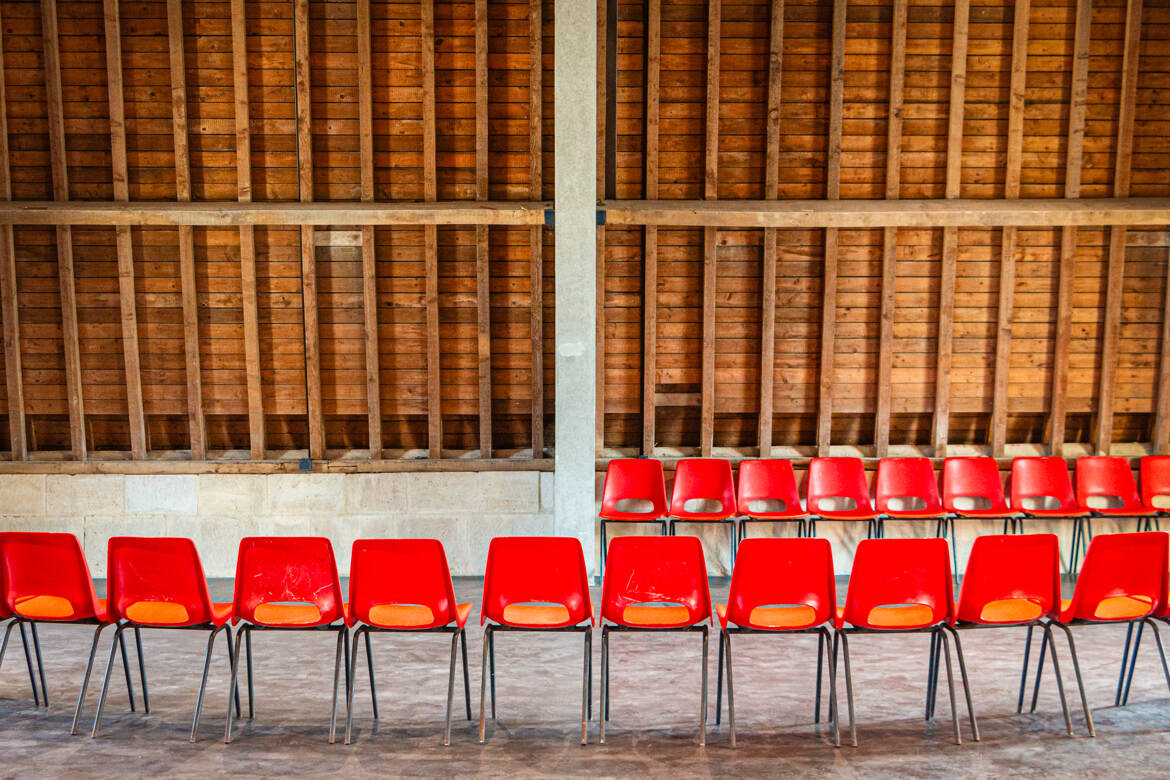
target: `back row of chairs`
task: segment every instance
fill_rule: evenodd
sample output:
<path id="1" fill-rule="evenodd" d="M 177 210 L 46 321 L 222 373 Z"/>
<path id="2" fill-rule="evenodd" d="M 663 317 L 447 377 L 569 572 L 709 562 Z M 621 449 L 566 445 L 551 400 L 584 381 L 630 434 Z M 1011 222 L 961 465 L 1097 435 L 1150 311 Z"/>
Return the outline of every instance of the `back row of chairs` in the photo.
<path id="1" fill-rule="evenodd" d="M 1109 455 L 1077 458 L 1075 490 L 1063 457 L 1019 457 L 1012 460 L 1009 502 L 996 460 L 989 457 L 949 457 L 943 461 L 941 490 L 930 459 L 923 457 L 892 457 L 879 460 L 872 500 L 862 459 L 845 457 L 812 458 L 808 469 L 803 502 L 791 461 L 781 459 L 741 460 L 737 487 L 729 460 L 714 458 L 680 459 L 668 504 L 662 462 L 651 459 L 614 459 L 607 468 L 600 514 L 603 570 L 607 548 L 607 525 L 612 522 L 659 524 L 663 535 L 673 535 L 677 523 L 727 522 L 731 530 L 733 566 L 736 547 L 745 535 L 748 522 L 796 522 L 798 536 L 815 536 L 816 521 L 866 521 L 868 538 L 884 537 L 884 519 L 935 521 L 935 536 L 948 536 L 955 545 L 954 518 L 1004 519 L 1004 533 L 1024 531 L 1024 517 L 1072 519 L 1074 523 L 1068 570 L 1073 574 L 1092 534 L 1091 516 L 1137 517 L 1139 531 L 1159 528 L 1158 516 L 1170 512 L 1170 456 L 1146 456 L 1140 462 L 1140 492 L 1128 459 Z"/>
<path id="2" fill-rule="evenodd" d="M 958 603 L 954 598 L 946 539 L 870 539 L 858 544 L 844 605 L 837 606 L 832 553 L 828 540 L 811 538 L 749 539 L 734 569 L 727 604 L 711 605 L 703 548 L 697 537 L 626 537 L 615 539 L 602 589 L 600 741 L 604 743 L 610 711 L 610 635 L 616 631 L 699 632 L 702 639 L 700 745 L 706 742 L 708 628 L 716 614 L 720 620 L 717 724 L 722 716 L 723 673 L 725 669 L 731 745 L 735 744 L 732 635 L 814 633 L 819 636 L 814 721 L 820 722 L 822 669 L 828 665 L 829 718 L 834 745 L 840 745 L 836 683 L 838 650 L 843 655 L 851 742 L 857 743 L 848 637 L 859 632 L 929 633 L 926 716 L 933 718 L 941 659 L 946 663 L 954 740 L 961 743 L 950 650 L 954 642 L 973 736 L 980 737 L 958 629 L 1014 626 L 1028 628 L 1017 710 L 1022 709 L 1033 628 L 1043 630 L 1036 685 L 1049 647 L 1068 733 L 1073 735 L 1052 629 L 1059 626 L 1067 636 L 1089 735 L 1094 732 L 1070 625 L 1104 623 L 1151 626 L 1162 652 L 1155 619 L 1170 620 L 1167 589 L 1170 534 L 1148 532 L 1102 535 L 1091 541 L 1072 600 L 1061 601 L 1057 536 L 1050 534 L 981 536 L 973 546 Z M 456 601 L 442 543 L 425 539 L 370 539 L 354 541 L 348 602 L 344 600 L 330 541 L 319 537 L 250 537 L 240 541 L 233 603 L 213 603 L 195 545 L 185 538 L 114 537 L 108 542 L 108 598 L 98 599 L 77 537 L 62 533 L 0 533 L 0 605 L 9 626 L 31 624 L 43 694 L 44 671 L 34 627 L 41 622 L 96 626 L 71 730 L 76 733 L 100 636 L 106 627 L 116 627 L 91 735 L 96 737 L 119 648 L 133 710 L 133 687 L 123 634 L 134 630 L 144 709 L 150 710 L 140 629 L 206 630 L 209 635 L 190 738 L 196 738 L 215 638 L 225 632 L 231 669 L 224 741 L 231 741 L 233 718 L 242 715 L 238 681 L 241 648 L 246 647 L 248 710 L 253 717 L 251 633 L 260 630 L 337 632 L 329 742 L 335 738 L 338 691 L 343 663 L 346 682 L 346 743 L 351 741 L 359 648 L 364 642 L 374 718 L 378 717 L 371 633 L 434 632 L 451 634 L 444 745 L 450 743 L 457 651 L 462 646 L 466 716 L 472 719 L 465 628 L 473 605 Z M 494 634 L 500 631 L 573 631 L 584 635 L 581 717 L 582 745 L 592 713 L 592 631 L 596 622 L 581 543 L 572 537 L 499 537 L 490 541 L 479 622 L 485 626 L 481 672 L 479 742 L 485 742 L 487 688 L 490 683 L 492 720 L 496 717 Z M 34 697 L 38 687 L 26 646 Z"/>

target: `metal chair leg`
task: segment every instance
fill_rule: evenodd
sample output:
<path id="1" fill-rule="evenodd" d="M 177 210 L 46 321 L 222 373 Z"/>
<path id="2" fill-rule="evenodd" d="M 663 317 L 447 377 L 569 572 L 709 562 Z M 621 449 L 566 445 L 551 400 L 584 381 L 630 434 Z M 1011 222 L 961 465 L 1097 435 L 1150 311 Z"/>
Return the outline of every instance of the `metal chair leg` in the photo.
<path id="1" fill-rule="evenodd" d="M 1114 706 L 1120 706 L 1122 702 L 1122 697 L 1126 673 L 1126 668 L 1129 663 L 1130 646 L 1134 633 L 1134 625 L 1131 621 L 1127 626 L 1127 631 L 1121 661 Z"/>
<path id="2" fill-rule="evenodd" d="M 1050 631 L 1046 628 L 1042 636 L 1042 641 L 1038 659 L 1036 677 L 1033 688 L 1033 692 L 1031 701 L 1030 712 L 1034 713 L 1036 709 L 1043 670 L 1045 655 L 1050 642 L 1052 641 Z"/>
<path id="3" fill-rule="evenodd" d="M 43 706 L 48 707 L 49 703 L 47 687 L 45 676 L 44 667 L 41 651 L 37 626 L 35 622 L 31 622 L 30 628 L 36 659 L 41 691 Z"/>
<path id="4" fill-rule="evenodd" d="M 1120 705 L 1125 706 L 1128 702 L 1128 698 L 1141 642 L 1144 630 L 1144 623 L 1138 621 L 1134 644 L 1129 654 L 1129 668 L 1124 687 L 1124 690 L 1119 693 L 1121 698 Z M 1134 624 L 1132 621 L 1129 625 L 1129 631 L 1132 632 Z M 1123 658 L 1123 674 L 1125 661 Z"/>
<path id="5" fill-rule="evenodd" d="M 586 691 L 587 701 L 587 716 L 590 721 L 592 718 L 592 640 L 592 626 L 586 633 L 586 639 L 585 643 L 586 649 L 586 663 L 587 687 Z"/>
<path id="6" fill-rule="evenodd" d="M 702 680 L 701 703 L 700 746 L 705 748 L 706 742 L 707 713 L 708 697 L 708 655 L 709 633 L 707 626 L 704 625 L 702 629 Z"/>
<path id="7" fill-rule="evenodd" d="M 828 666 L 829 683 L 830 715 L 834 747 L 840 748 L 840 734 L 837 714 L 836 689 L 836 664 L 831 662 Z M 823 627 L 819 633 L 821 639 L 818 643 L 819 649 L 822 645 L 825 649 L 825 654 L 829 652 L 830 643 L 828 629 Z M 821 651 L 818 649 L 818 667 L 821 660 Z"/>
<path id="8" fill-rule="evenodd" d="M 965 666 L 965 660 L 958 631 L 952 627 L 945 625 L 944 629 L 950 632 L 955 644 L 955 648 L 968 711 L 968 715 L 973 734 L 973 739 L 977 742 L 981 741 L 977 719 L 975 714 L 968 676 Z"/>
<path id="9" fill-rule="evenodd" d="M 346 705 L 347 711 L 344 744 L 351 745 L 353 714 L 353 699 L 356 686 L 356 669 L 357 657 L 361 643 L 358 634 L 364 633 L 368 641 L 368 630 L 364 625 L 356 630 L 353 643 L 352 654 L 346 658 L 346 663 L 354 667 L 354 672 L 348 676 L 346 688 Z"/>
<path id="10" fill-rule="evenodd" d="M 933 632 L 930 633 L 930 648 L 928 654 L 928 660 L 926 698 L 924 709 L 924 720 L 928 721 L 931 719 L 933 710 L 933 687 L 936 678 L 935 674 L 936 666 L 936 650 L 938 643 L 938 636 Z"/>
<path id="11" fill-rule="evenodd" d="M 488 649 L 492 628 L 490 625 L 485 627 L 482 652 L 480 712 L 478 738 L 479 744 L 484 744 L 485 740 L 485 711 L 486 689 L 488 678 Z"/>
<path id="12" fill-rule="evenodd" d="M 581 745 L 587 745 L 587 722 L 590 708 L 590 693 L 589 689 L 590 681 L 591 627 L 585 629 L 584 643 L 582 693 Z"/>
<path id="13" fill-rule="evenodd" d="M 238 690 L 238 677 L 240 657 L 240 653 L 248 639 L 250 632 L 249 626 L 245 624 L 238 631 L 236 644 L 232 664 L 231 679 L 229 687 L 229 701 L 227 707 L 227 713 L 224 742 L 230 745 L 233 720 L 233 713 L 231 697 L 232 692 Z M 251 695 L 249 701 L 251 708 Z"/>
<path id="14" fill-rule="evenodd" d="M 115 659 L 120 646 L 124 649 L 124 644 L 119 641 L 127 624 L 119 624 L 116 629 L 107 664 L 97 705 L 94 722 L 91 733 L 91 738 L 96 738 L 98 728 L 102 715 Z"/>
<path id="15" fill-rule="evenodd" d="M 1149 623 L 1154 633 L 1156 644 L 1164 674 L 1169 689 L 1170 687 L 1170 667 L 1168 667 L 1165 653 L 1159 630 L 1155 622 L 1149 617 L 1144 620 Z"/>
<path id="16" fill-rule="evenodd" d="M 603 625 L 602 629 L 601 650 L 601 674 L 599 716 L 599 744 L 606 744 L 606 723 L 609 717 L 608 654 L 608 644 L 609 636 L 608 627 Z"/>
<path id="17" fill-rule="evenodd" d="M 29 664 L 30 680 L 33 692 L 35 705 L 40 707 L 40 699 L 35 676 L 32 670 L 31 659 L 27 651 L 27 638 L 24 633 L 23 625 L 20 621 L 14 620 L 10 620 L 6 626 L 3 641 L 0 645 L 0 666 L 2 664 L 13 628 L 20 624 L 22 636 L 26 651 L 26 660 Z M 43 680 L 43 665 L 41 668 Z M 42 681 L 42 688 L 44 684 Z"/>
<path id="18" fill-rule="evenodd" d="M 1095 731 L 1086 695 L 1074 641 L 1071 630 L 1066 626 L 1060 623 L 1054 623 L 1064 631 L 1068 642 L 1084 714 L 1086 719 L 1087 727 L 1090 737 L 1095 737 Z M 1053 651 L 1054 661 L 1056 660 L 1055 643 L 1053 639 Z"/>
<path id="19" fill-rule="evenodd" d="M 853 693 L 852 689 L 851 668 L 847 635 L 843 632 L 836 633 L 840 638 L 843 656 L 846 683 L 847 701 L 851 740 L 853 747 L 858 746 L 855 718 Z"/>
<path id="20" fill-rule="evenodd" d="M 343 642 L 344 652 L 342 657 L 344 661 L 348 661 L 350 653 L 350 633 L 347 626 L 343 632 Z M 348 688 L 351 676 L 349 663 L 348 662 L 343 665 L 345 676 L 346 687 Z M 356 664 L 353 672 L 356 674 Z"/>
<path id="21" fill-rule="evenodd" d="M 444 733 L 443 738 L 443 746 L 450 746 L 452 720 L 452 712 L 455 678 L 455 672 L 458 648 L 458 632 L 455 632 L 452 637 L 450 656 L 447 701 Z M 366 637 L 367 643 L 370 637 L 367 631 Z M 356 651 L 356 640 L 355 642 L 355 653 Z"/>
<path id="22" fill-rule="evenodd" d="M 599 580 L 604 581 L 604 573 L 607 551 L 606 521 L 602 518 L 600 521 L 600 542 L 601 540 L 600 553 Z"/>
<path id="23" fill-rule="evenodd" d="M 1062 710 L 1065 720 L 1067 732 L 1070 737 L 1074 735 L 1070 713 L 1067 704 L 1063 682 L 1063 676 L 1060 669 L 1058 656 L 1056 649 L 1054 637 L 1051 636 L 1051 624 L 1045 624 L 1045 631 L 1047 640 L 1052 646 L 1053 666 L 1055 675 L 1057 680 L 1057 684 Z M 1038 678 L 1042 673 L 1042 665 L 1037 672 Z"/>
<path id="24" fill-rule="evenodd" d="M 70 734 L 75 736 L 83 708 L 92 668 L 93 663 L 101 633 L 108 624 L 102 623 L 97 626 L 94 634 L 83 680 L 71 727 Z"/>
<path id="25" fill-rule="evenodd" d="M 348 627 L 343 624 L 338 633 L 336 645 L 331 710 L 329 744 L 335 744 L 337 701 L 343 654 L 348 658 L 349 634 Z M 348 673 L 348 662 L 346 668 L 346 682 L 347 690 L 351 687 L 351 677 Z"/>
<path id="26" fill-rule="evenodd" d="M 495 662 L 494 649 L 494 632 L 487 634 L 489 664 L 490 668 L 491 709 L 491 716 L 494 721 L 497 718 L 496 699 Z"/>
<path id="27" fill-rule="evenodd" d="M 717 663 L 717 692 L 715 722 L 717 727 L 721 724 L 723 681 L 724 649 L 724 645 L 722 637 L 723 631 L 721 630 L 721 636 L 718 644 Z"/>
<path id="28" fill-rule="evenodd" d="M 40 707 L 41 701 L 38 693 L 36 675 L 33 663 L 34 654 L 30 651 L 28 638 L 23 621 L 18 620 L 13 622 L 19 625 L 22 643 L 30 682 L 33 692 L 35 706 Z"/>
<path id="29" fill-rule="evenodd" d="M 937 629 L 938 635 L 941 640 L 942 652 L 946 665 L 950 707 L 953 727 L 954 740 L 956 745 L 961 745 L 961 733 L 958 718 L 951 659 L 948 641 L 946 634 L 942 629 Z"/>
<path id="30" fill-rule="evenodd" d="M 229 663 L 229 675 L 234 662 L 235 654 L 232 633 L 232 629 L 230 623 L 225 623 L 224 628 L 226 633 L 227 645 L 227 659 Z M 238 685 L 233 687 L 233 695 L 235 706 L 236 717 L 241 717 L 241 700 Z"/>
<path id="31" fill-rule="evenodd" d="M 472 721 L 469 676 L 466 627 L 459 630 L 462 657 L 463 677 L 465 695 L 466 717 L 468 721 Z"/>
<path id="32" fill-rule="evenodd" d="M 124 634 L 120 634 L 115 637 L 120 646 L 123 664 L 123 668 L 127 684 L 127 689 L 130 709 L 132 712 L 136 711 L 129 660 L 129 656 L 126 647 Z"/>
<path id="33" fill-rule="evenodd" d="M 1017 709 L 1018 714 L 1022 713 L 1023 704 L 1026 686 L 1028 665 L 1034 625 L 1029 623 L 1027 629 L 1021 674 L 1018 698 Z"/>
<path id="34" fill-rule="evenodd" d="M 197 696 L 192 726 L 189 739 L 191 743 L 195 743 L 202 709 L 207 680 L 216 637 L 226 626 L 213 628 L 209 636 L 201 677 L 200 685 Z M 95 719 L 94 730 L 94 736 L 96 736 L 97 724 L 97 719 Z"/>
<path id="35" fill-rule="evenodd" d="M 143 702 L 144 712 L 149 713 L 150 711 L 149 698 L 144 658 L 142 647 L 140 627 L 135 626 L 134 630 L 140 677 L 142 688 Z"/>
<path id="36" fill-rule="evenodd" d="M 822 668 L 824 660 L 825 645 L 826 639 L 824 634 L 818 633 L 817 665 L 816 680 L 816 694 L 814 704 L 814 723 L 820 723 L 821 698 L 822 680 Z"/>
<path id="37" fill-rule="evenodd" d="M 736 738 L 734 704 L 734 695 L 732 671 L 731 642 L 731 637 L 729 633 L 723 632 L 723 640 L 726 644 L 727 683 L 728 689 L 727 701 L 728 705 L 728 712 L 730 744 L 732 748 L 736 748 Z"/>
<path id="38" fill-rule="evenodd" d="M 366 631 L 364 639 L 370 686 L 373 716 L 376 721 L 379 717 L 376 690 L 374 664 L 370 632 Z M 356 664 L 350 674 L 351 680 L 356 674 Z M 355 633 L 354 638 L 354 649 L 356 650 L 357 637 Z"/>
<path id="39" fill-rule="evenodd" d="M 245 636 L 246 648 L 247 684 L 248 690 L 249 711 L 248 720 L 254 719 L 254 698 L 253 675 L 252 631 L 249 626 Z"/>

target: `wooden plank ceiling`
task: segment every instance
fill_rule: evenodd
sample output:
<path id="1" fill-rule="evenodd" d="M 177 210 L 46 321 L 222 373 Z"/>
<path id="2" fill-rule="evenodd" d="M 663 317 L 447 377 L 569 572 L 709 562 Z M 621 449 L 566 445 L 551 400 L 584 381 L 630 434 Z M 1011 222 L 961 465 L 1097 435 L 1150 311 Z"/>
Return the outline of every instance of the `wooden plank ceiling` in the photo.
<path id="1" fill-rule="evenodd" d="M 780 455 L 990 452 L 1168 451 L 1170 437 L 1170 115 L 1170 2 L 1158 0 L 598 0 L 598 185 L 605 198 L 598 240 L 598 455 Z M 0 445 L 12 461 L 350 459 L 544 460 L 553 448 L 553 385 L 553 0 L 0 0 L 0 201 L 0 271 L 4 382 L 0 382 Z"/>

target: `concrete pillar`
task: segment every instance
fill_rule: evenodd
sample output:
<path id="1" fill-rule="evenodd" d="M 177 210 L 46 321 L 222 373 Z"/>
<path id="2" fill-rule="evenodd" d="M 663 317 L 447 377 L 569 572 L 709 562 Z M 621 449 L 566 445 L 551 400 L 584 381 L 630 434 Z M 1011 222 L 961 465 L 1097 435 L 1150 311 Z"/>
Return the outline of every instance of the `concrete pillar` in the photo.
<path id="1" fill-rule="evenodd" d="M 596 289 L 596 155 L 597 3 L 593 0 L 555 0 L 555 38 L 555 276 L 556 379 L 555 392 L 555 534 L 581 538 L 590 570 L 594 570 L 594 528 Z"/>

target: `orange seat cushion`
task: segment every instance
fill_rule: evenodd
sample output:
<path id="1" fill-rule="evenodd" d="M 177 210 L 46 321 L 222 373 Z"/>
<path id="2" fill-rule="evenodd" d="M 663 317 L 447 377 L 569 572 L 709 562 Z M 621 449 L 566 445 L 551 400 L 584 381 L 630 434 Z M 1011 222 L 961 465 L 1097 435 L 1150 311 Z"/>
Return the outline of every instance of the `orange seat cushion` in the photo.
<path id="1" fill-rule="evenodd" d="M 816 618 L 816 611 L 808 605 L 798 605 L 796 606 L 764 607 L 764 606 L 754 608 L 749 615 L 749 619 L 752 625 L 770 628 L 797 628 L 812 625 Z"/>
<path id="2" fill-rule="evenodd" d="M 1102 620 L 1119 620 L 1139 618 L 1145 616 L 1152 610 L 1153 600 L 1150 596 L 1118 596 L 1104 599 L 1097 604 L 1093 614 L 1094 618 Z"/>
<path id="3" fill-rule="evenodd" d="M 504 621 L 510 624 L 533 626 L 548 625 L 561 625 L 567 623 L 570 619 L 570 613 L 564 605 L 509 604 L 504 609 L 502 615 Z"/>
<path id="4" fill-rule="evenodd" d="M 130 621 L 146 625 L 180 625 L 188 622 L 190 617 L 188 611 L 184 605 L 172 602 L 142 600 L 129 605 L 125 611 L 125 615 Z"/>
<path id="5" fill-rule="evenodd" d="M 67 619 L 73 617 L 75 613 L 74 605 L 67 599 L 59 596 L 44 595 L 26 597 L 16 601 L 16 606 L 20 615 L 32 619 L 45 619 L 54 620 Z"/>
<path id="6" fill-rule="evenodd" d="M 1023 598 L 1010 598 L 990 601 L 983 605 L 979 617 L 981 621 L 989 623 L 1025 623 L 1040 618 L 1043 613 L 1042 606 L 1036 600 Z"/>
<path id="7" fill-rule="evenodd" d="M 624 608 L 622 614 L 622 622 L 632 626 L 671 626 L 688 623 L 690 619 L 690 612 L 686 607 L 671 605 L 656 606 L 644 605 L 631 605 Z"/>
<path id="8" fill-rule="evenodd" d="M 456 618 L 457 624 L 461 626 L 465 624 L 472 609 L 472 603 L 468 602 L 469 603 L 457 604 L 456 607 Z"/>
<path id="9" fill-rule="evenodd" d="M 921 626 L 929 624 L 933 618 L 933 611 L 929 606 L 922 604 L 908 604 L 904 605 L 882 606 L 872 608 L 867 616 L 867 622 L 870 626 L 886 628 L 908 628 Z"/>
<path id="10" fill-rule="evenodd" d="M 431 608 L 424 605 L 410 604 L 380 604 L 370 608 L 368 617 L 370 624 L 381 627 L 407 628 L 431 625 L 436 620 Z"/>
<path id="11" fill-rule="evenodd" d="M 321 618 L 321 613 L 315 604 L 277 604 L 265 603 L 257 606 L 254 611 L 254 618 L 259 623 L 270 625 L 310 625 L 319 622 Z"/>

